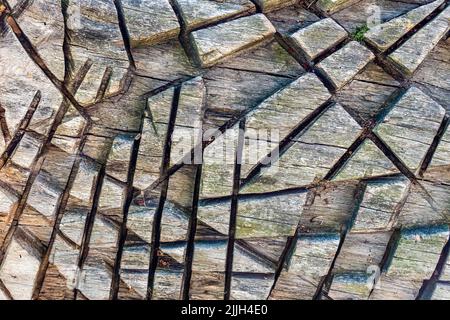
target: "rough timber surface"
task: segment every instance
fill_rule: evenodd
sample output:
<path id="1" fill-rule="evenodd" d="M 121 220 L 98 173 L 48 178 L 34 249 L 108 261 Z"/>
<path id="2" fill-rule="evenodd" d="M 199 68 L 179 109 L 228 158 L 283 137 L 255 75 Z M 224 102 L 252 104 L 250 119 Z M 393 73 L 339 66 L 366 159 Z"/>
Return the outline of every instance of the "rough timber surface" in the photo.
<path id="1" fill-rule="evenodd" d="M 450 217 L 450 72 L 449 5 L 447 0 L 227 0 L 0 0 L 0 300 L 217 299 L 450 299 L 449 221 Z"/>

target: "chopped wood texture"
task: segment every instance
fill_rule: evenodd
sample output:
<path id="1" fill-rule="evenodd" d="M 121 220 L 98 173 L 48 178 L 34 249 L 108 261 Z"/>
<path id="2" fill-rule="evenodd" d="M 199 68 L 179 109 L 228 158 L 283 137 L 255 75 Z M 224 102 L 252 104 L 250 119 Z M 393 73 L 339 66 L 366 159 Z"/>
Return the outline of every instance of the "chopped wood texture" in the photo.
<path id="1" fill-rule="evenodd" d="M 321 0 L 188 0 L 0 0 L 0 300 L 67 300 L 284 299 L 450 299 L 449 219 L 450 215 L 450 82 L 449 1 Z M 364 10 L 375 5 L 379 9 L 376 21 Z"/>

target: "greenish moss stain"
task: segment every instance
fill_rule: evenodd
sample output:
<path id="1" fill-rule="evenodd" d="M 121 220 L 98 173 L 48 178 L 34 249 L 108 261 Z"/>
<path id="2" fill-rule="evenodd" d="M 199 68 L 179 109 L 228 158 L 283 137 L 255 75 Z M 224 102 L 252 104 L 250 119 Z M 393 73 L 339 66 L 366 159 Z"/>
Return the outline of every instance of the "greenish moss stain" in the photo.
<path id="1" fill-rule="evenodd" d="M 237 236 L 244 238 L 260 236 L 267 237 L 283 236 L 287 236 L 291 235 L 293 230 L 293 226 L 287 226 L 289 225 L 275 223 L 268 221 L 261 221 L 253 220 L 253 221 L 249 218 L 243 218 L 239 217 L 237 222 L 236 231 Z"/>
<path id="2" fill-rule="evenodd" d="M 336 3 L 336 1 L 334 0 L 320 0 L 319 3 L 320 6 L 324 8 L 328 8 L 332 6 L 332 5 Z"/>
<path id="3" fill-rule="evenodd" d="M 285 49 L 284 49 L 280 46 L 276 46 L 274 49 L 274 62 L 282 64 L 286 64 L 290 61 L 291 57 Z"/>
<path id="4" fill-rule="evenodd" d="M 354 32 L 351 34 L 351 38 L 354 40 L 361 42 L 363 41 L 365 33 L 369 31 L 369 27 L 365 24 L 356 28 Z"/>

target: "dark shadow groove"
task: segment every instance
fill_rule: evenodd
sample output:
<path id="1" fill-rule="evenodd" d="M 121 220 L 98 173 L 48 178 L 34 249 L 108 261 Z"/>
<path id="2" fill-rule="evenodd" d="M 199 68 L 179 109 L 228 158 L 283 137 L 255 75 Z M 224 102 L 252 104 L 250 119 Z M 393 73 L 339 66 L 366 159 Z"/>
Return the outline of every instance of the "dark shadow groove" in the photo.
<path id="1" fill-rule="evenodd" d="M 424 281 L 422 286 L 419 291 L 418 296 L 417 294 L 416 300 L 430 300 L 436 286 L 436 285 L 440 278 L 446 266 L 447 260 L 449 256 L 450 250 L 450 240 L 447 241 L 440 254 L 438 262 L 432 275 L 430 279 Z"/>
<path id="2" fill-rule="evenodd" d="M 130 35 L 126 24 L 126 20 L 124 12 L 122 5 L 121 0 L 114 0 L 114 4 L 116 8 L 119 25 L 119 26 L 122 36 L 124 44 L 127 54 L 130 65 L 132 69 L 132 70 L 136 70 L 136 66 L 134 58 L 132 53 Z"/>
<path id="3" fill-rule="evenodd" d="M 300 220 L 293 235 L 293 236 L 288 237 L 283 251 L 280 256 L 277 267 L 275 271 L 274 282 L 271 288 L 268 298 L 270 297 L 275 289 L 279 279 L 283 270 L 288 267 L 289 262 L 296 247 L 298 239 L 300 233 L 301 225 Z M 314 202 L 317 193 L 315 188 L 308 193 L 305 205 L 303 210 L 308 210 Z"/>
<path id="4" fill-rule="evenodd" d="M 419 175 L 421 178 L 425 172 L 428 168 L 431 163 L 432 159 L 441 140 L 449 125 L 450 121 L 450 118 L 447 114 L 443 119 L 435 137 L 427 152 L 425 157 L 420 168 Z"/>
<path id="5" fill-rule="evenodd" d="M 77 294 L 79 293 L 78 286 L 79 277 L 82 271 L 89 252 L 89 246 L 92 232 L 94 225 L 96 215 L 98 208 L 102 187 L 104 181 L 106 166 L 102 165 L 99 171 L 97 178 L 94 195 L 93 196 L 93 202 L 92 207 L 86 218 L 85 227 L 83 231 L 83 235 L 81 243 L 81 248 L 79 254 L 77 263 L 78 271 L 76 288 L 74 290 L 74 300 L 77 300 Z"/>
<path id="6" fill-rule="evenodd" d="M 378 137 L 375 133 L 371 132 L 368 137 L 383 153 L 400 171 L 402 173 L 410 180 L 415 183 L 417 183 L 417 180 L 413 172 L 411 172 L 409 168 L 404 164 L 392 150 L 382 139 Z"/>
<path id="7" fill-rule="evenodd" d="M 390 238 L 387 244 L 385 251 L 381 260 L 379 264 L 379 266 L 381 273 L 385 273 L 387 270 L 393 258 L 395 252 L 397 248 L 398 244 L 401 234 L 401 229 L 399 228 L 395 228 L 392 233 Z M 371 290 L 368 296 L 369 300 L 371 296 L 376 288 L 375 289 L 375 285 Z"/>
<path id="8" fill-rule="evenodd" d="M 358 186 L 354 196 L 354 205 L 350 219 L 343 225 L 341 232 L 341 238 L 336 252 L 329 269 L 327 273 L 321 280 L 314 295 L 313 300 L 320 300 L 322 294 L 324 293 L 328 296 L 328 291 L 333 277 L 333 273 L 334 267 L 344 243 L 347 236 L 356 218 L 360 206 L 363 199 L 366 187 L 366 183 L 360 182 Z"/>
<path id="9" fill-rule="evenodd" d="M 197 227 L 197 214 L 199 205 L 200 189 L 202 173 L 202 164 L 197 165 L 194 188 L 192 205 L 192 209 L 189 221 L 187 243 L 186 251 L 185 256 L 185 266 L 182 283 L 182 288 L 180 294 L 180 299 L 185 300 L 189 300 L 189 296 L 191 280 L 192 276 L 192 268 L 195 246 L 195 239 Z"/>
<path id="10" fill-rule="evenodd" d="M 147 290 L 146 299 L 151 301 L 153 293 L 153 288 L 155 275 L 159 260 L 158 255 L 160 244 L 160 238 L 161 224 L 164 207 L 167 196 L 169 185 L 169 178 L 168 178 L 162 182 L 159 202 L 154 217 L 151 235 L 152 239 L 149 266 Z M 166 175 L 169 168 L 172 138 L 172 134 L 174 130 L 181 91 L 181 86 L 177 86 L 174 91 L 173 96 L 169 122 L 168 125 L 166 139 L 164 147 L 163 156 L 160 175 L 162 176 Z"/>
<path id="11" fill-rule="evenodd" d="M 25 51 L 26 51 L 31 60 L 35 63 L 52 83 L 62 94 L 65 98 L 69 100 L 71 104 L 75 107 L 82 117 L 89 121 L 89 117 L 84 109 L 78 102 L 64 83 L 55 76 L 49 69 L 40 55 L 26 35 L 25 35 L 15 19 L 10 14 L 6 19 L 13 32 Z"/>
<path id="12" fill-rule="evenodd" d="M 276 149 L 273 150 L 260 161 L 253 167 L 248 175 L 242 180 L 241 184 L 241 188 L 246 185 L 258 176 L 265 167 L 269 167 L 273 160 L 271 158 L 274 152 L 278 149 L 279 151 L 278 158 L 275 160 L 278 161 L 282 156 L 292 145 L 296 143 L 295 138 L 312 124 L 330 107 L 335 103 L 333 100 L 328 100 L 313 111 L 300 122 L 286 137 L 282 139 Z"/>
<path id="13" fill-rule="evenodd" d="M 134 178 L 140 145 L 141 141 L 141 137 L 139 135 L 139 139 L 135 139 L 133 143 L 127 175 L 126 194 L 126 198 L 123 207 L 123 219 L 119 229 L 119 236 L 117 246 L 117 251 L 112 273 L 112 277 L 110 293 L 110 300 L 117 300 L 119 291 L 121 263 L 125 244 L 128 233 L 127 230 L 127 222 L 129 209 L 133 200 L 134 192 L 135 191 L 133 186 Z M 143 112 L 141 116 L 140 131 L 142 132 L 144 122 L 145 112 Z"/>
<path id="14" fill-rule="evenodd" d="M 73 165 L 63 192 L 55 208 L 56 213 L 55 216 L 55 220 L 47 247 L 42 259 L 39 269 L 37 273 L 32 295 L 32 300 L 38 300 L 43 286 L 53 247 L 57 235 L 61 236 L 65 241 L 69 243 L 77 249 L 79 250 L 83 249 L 80 247 L 60 231 L 60 223 L 62 219 L 70 196 L 70 192 L 77 175 L 82 159 L 80 155 L 86 141 L 86 137 L 83 133 L 89 130 L 89 126 L 85 126 L 83 130 L 82 140 L 78 148 L 76 159 Z"/>
<path id="15" fill-rule="evenodd" d="M 386 57 L 392 53 L 396 50 L 407 41 L 415 34 L 421 29 L 424 27 L 443 11 L 446 7 L 448 3 L 448 0 L 447 0 L 437 8 L 423 20 L 420 22 L 413 28 L 401 37 L 390 47 L 382 54 Z"/>
<path id="16" fill-rule="evenodd" d="M 238 209 L 238 197 L 240 186 L 240 180 L 242 155 L 244 142 L 245 119 L 239 123 L 239 131 L 238 142 L 236 147 L 235 160 L 233 179 L 233 185 L 231 203 L 227 249 L 225 265 L 224 300 L 229 300 L 231 293 L 231 286 L 233 267 L 233 262 L 235 242 L 236 228 Z"/>
<path id="17" fill-rule="evenodd" d="M 14 151 L 20 142 L 27 129 L 36 110 L 39 105 L 41 98 L 41 92 L 37 91 L 24 117 L 21 121 L 14 135 L 8 144 L 4 152 L 0 157 L 0 170 L 5 165 L 8 159 L 12 156 Z M 2 129 L 3 133 L 7 129 L 6 119 L 2 117 Z M 4 113 L 4 109 L 2 108 L 2 109 Z M 4 125 L 6 128 L 3 128 Z"/>

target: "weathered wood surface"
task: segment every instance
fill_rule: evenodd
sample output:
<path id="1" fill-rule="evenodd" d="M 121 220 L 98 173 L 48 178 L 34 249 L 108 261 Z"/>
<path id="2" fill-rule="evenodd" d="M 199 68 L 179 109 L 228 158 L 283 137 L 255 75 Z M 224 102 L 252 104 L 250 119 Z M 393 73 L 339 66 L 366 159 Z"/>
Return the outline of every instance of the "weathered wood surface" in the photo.
<path id="1" fill-rule="evenodd" d="M 255 5 L 250 0 L 238 0 L 226 1 L 226 2 L 218 0 L 202 0 L 193 2 L 188 0 L 176 0 L 177 6 L 182 17 L 186 24 L 186 28 L 190 30 L 195 29 L 226 19 L 243 15 L 250 13 L 254 13 L 256 9 Z"/>
<path id="2" fill-rule="evenodd" d="M 318 9 L 325 13 L 331 14 L 341 10 L 353 4 L 358 2 L 360 0 L 338 0 L 334 1 L 326 0 L 319 0 L 315 5 Z"/>
<path id="3" fill-rule="evenodd" d="M 255 2 L 258 6 L 263 12 L 274 11 L 272 10 L 280 9 L 286 6 L 293 5 L 296 1 L 294 0 L 255 0 Z"/>
<path id="4" fill-rule="evenodd" d="M 444 1 L 438 0 L 428 4 L 424 5 L 410 11 L 403 15 L 376 26 L 366 33 L 365 39 L 379 50 L 384 51 L 393 45 L 403 36 L 433 12 L 438 7 L 443 4 Z"/>
<path id="5" fill-rule="evenodd" d="M 409 89 L 393 107 L 375 128 L 374 131 L 409 168 L 412 171 L 417 170 L 426 154 L 428 149 L 437 133 L 445 114 L 445 109 L 420 90 L 414 87 Z M 402 116 L 408 114 L 408 118 Z"/>
<path id="6" fill-rule="evenodd" d="M 307 59 L 312 60 L 329 49 L 335 46 L 346 38 L 347 32 L 331 18 L 326 18 L 299 30 L 291 35 L 291 39 L 294 45 L 304 54 Z"/>
<path id="7" fill-rule="evenodd" d="M 449 30 L 450 9 L 448 7 L 444 10 L 422 29 L 409 39 L 390 55 L 388 57 L 400 71 L 408 75 L 412 75 L 426 57 L 443 37 L 446 35 Z"/>
<path id="8" fill-rule="evenodd" d="M 236 54 L 243 50 L 265 42 L 275 33 L 275 29 L 267 18 L 261 14 L 257 14 L 252 16 L 239 18 L 235 20 L 218 25 L 192 32 L 191 37 L 192 45 L 196 53 L 197 59 L 200 63 L 202 67 L 209 67 L 228 57 Z M 242 33 L 244 29 L 252 32 Z"/>
<path id="9" fill-rule="evenodd" d="M 449 299 L 450 261 L 448 255 L 450 204 L 450 133 L 448 116 L 450 96 L 450 45 L 448 37 L 448 3 L 441 0 L 430 1 L 352 0 L 341 1 L 209 0 L 138 1 L 130 0 L 85 0 L 51 1 L 0 0 L 0 300 L 43 299 Z"/>
<path id="10" fill-rule="evenodd" d="M 353 79 L 353 77 L 361 71 L 374 57 L 373 53 L 365 47 L 355 41 L 352 41 L 336 52 L 326 58 L 319 63 L 317 67 L 332 84 L 335 89 L 340 89 Z"/>

